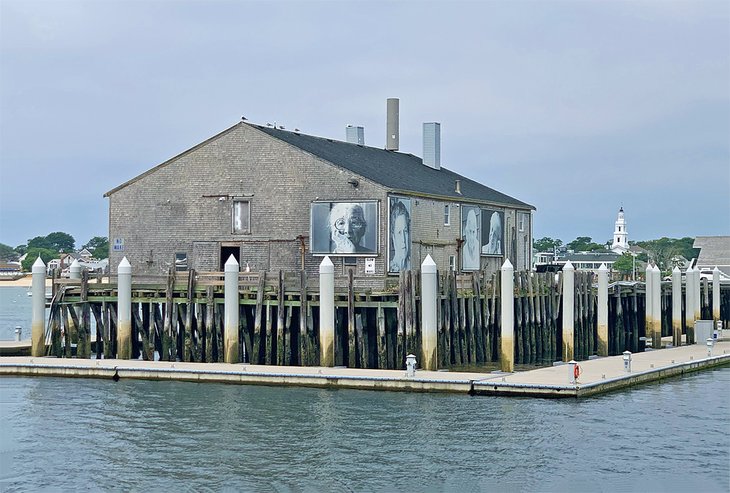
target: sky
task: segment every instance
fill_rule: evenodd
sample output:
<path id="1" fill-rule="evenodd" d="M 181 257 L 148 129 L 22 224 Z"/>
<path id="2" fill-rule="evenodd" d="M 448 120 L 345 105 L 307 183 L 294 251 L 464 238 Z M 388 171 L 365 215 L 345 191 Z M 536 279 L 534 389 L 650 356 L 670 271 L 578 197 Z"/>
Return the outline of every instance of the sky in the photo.
<path id="1" fill-rule="evenodd" d="M 400 98 L 400 151 L 422 156 L 422 122 L 441 122 L 441 165 L 534 206 L 534 238 L 560 238 L 566 243 L 581 235 L 600 243 L 611 239 L 619 206 L 625 209 L 629 240 L 706 235 L 730 235 L 730 1 L 474 1 L 464 2 L 206 1 L 64 1 L 0 0 L 0 243 L 15 246 L 59 230 L 73 235 L 79 247 L 95 236 L 108 236 L 108 201 L 102 194 L 240 121 L 242 115 L 255 124 L 275 123 L 313 135 L 344 140 L 346 124 L 365 126 L 365 145 L 385 147 L 386 98 Z"/>

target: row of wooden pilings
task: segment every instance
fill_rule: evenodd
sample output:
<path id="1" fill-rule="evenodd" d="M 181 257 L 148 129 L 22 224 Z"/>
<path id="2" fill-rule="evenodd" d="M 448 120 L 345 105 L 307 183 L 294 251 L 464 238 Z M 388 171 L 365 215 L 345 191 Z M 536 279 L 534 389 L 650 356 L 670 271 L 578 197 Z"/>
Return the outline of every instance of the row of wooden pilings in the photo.
<path id="1" fill-rule="evenodd" d="M 246 342 L 240 340 L 245 334 L 239 289 L 239 265 L 232 256 L 225 265 L 223 312 L 219 327 L 211 287 L 208 292 L 208 309 L 199 315 L 205 319 L 201 324 L 209 339 L 205 350 L 191 349 L 192 337 L 186 334 L 180 344 L 171 325 L 177 323 L 169 280 L 167 309 L 163 307 L 164 326 L 160 358 L 199 361 L 251 362 L 332 366 L 339 364 L 358 367 L 402 368 L 408 352 L 417 353 L 421 367 L 429 369 L 474 365 L 498 360 L 503 371 L 513 371 L 515 364 L 550 364 L 556 359 L 567 361 L 619 353 L 624 350 L 642 351 L 647 338 L 655 349 L 661 346 L 661 335 L 671 328 L 674 345 L 680 345 L 683 327 L 689 344 L 694 342 L 694 321 L 702 318 L 701 308 L 709 307 L 706 281 L 704 299 L 700 293 L 699 270 L 689 269 L 683 298 L 681 273 L 676 268 L 672 277 L 671 307 L 667 292 L 662 293 L 659 269 L 651 266 L 647 269 L 646 298 L 638 297 L 635 285 L 629 296 L 623 296 L 619 285 L 609 299 L 607 270 L 604 265 L 598 272 L 598 287 L 594 292 L 590 273 L 576 273 L 571 264 L 565 265 L 560 283 L 557 276 L 515 272 L 508 260 L 491 282 L 491 298 L 476 276 L 472 276 L 473 294 L 470 298 L 458 297 L 455 276 L 449 275 L 439 280 L 435 265 L 429 255 L 421 266 L 418 303 L 414 276 L 401 274 L 396 322 L 378 308 L 376 343 L 368 347 L 368 335 L 354 334 L 352 291 L 348 297 L 347 324 L 349 332 L 342 337 L 337 328 L 342 316 L 335 305 L 334 266 L 326 256 L 320 265 L 318 317 L 304 316 L 310 308 L 303 293 L 299 316 L 303 325 L 316 326 L 316 335 L 285 333 L 283 343 L 281 338 L 290 317 L 282 312 L 283 282 L 280 274 L 278 320 L 272 331 L 270 310 L 266 312 L 267 327 L 260 334 L 254 330 Z M 115 326 L 115 331 L 104 336 L 104 357 L 131 358 L 141 354 L 137 343 L 139 326 L 154 327 L 161 317 L 149 306 L 141 323 L 135 309 L 141 304 L 132 300 L 132 267 L 124 258 L 118 267 L 116 311 L 107 306 L 111 314 L 105 326 Z M 44 328 L 45 288 L 45 267 L 39 259 L 33 267 L 33 355 L 45 355 L 47 337 Z M 720 320 L 720 297 L 719 278 L 717 274 L 713 280 L 712 299 L 712 319 Z M 70 356 L 71 340 L 66 329 L 64 352 L 60 351 L 60 337 L 53 335 L 54 354 Z M 77 338 L 80 347 L 89 344 L 88 321 L 82 318 Z M 256 327 L 261 327 L 262 287 L 261 283 L 257 294 Z M 398 335 L 390 340 L 385 326 L 397 327 Z M 87 307 L 85 290 L 89 287 L 82 282 L 80 301 Z M 192 319 L 194 308 L 188 305 L 183 318 Z M 71 267 L 71 279 L 80 278 L 80 269 Z M 98 325 L 103 319 L 97 306 L 94 312 Z M 272 344 L 269 338 L 278 331 L 280 341 Z M 271 356 L 266 351 L 274 346 L 280 354 Z M 87 351 L 78 351 L 79 357 L 89 357 Z M 196 324 L 188 321 L 185 325 L 187 331 Z M 730 296 L 725 296 L 723 307 L 729 303 Z M 290 355 L 299 346 L 300 355 Z M 218 326 L 221 330 L 210 339 Z M 97 345 L 102 334 L 97 331 Z M 150 352 L 141 356 L 151 359 Z M 71 308 L 69 318 L 76 316 Z"/>

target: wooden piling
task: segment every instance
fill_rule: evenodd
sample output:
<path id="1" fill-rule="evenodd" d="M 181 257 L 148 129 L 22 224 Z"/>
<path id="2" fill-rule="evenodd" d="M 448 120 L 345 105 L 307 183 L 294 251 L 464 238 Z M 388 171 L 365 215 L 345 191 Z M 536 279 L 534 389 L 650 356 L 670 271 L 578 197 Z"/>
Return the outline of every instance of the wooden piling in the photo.
<path id="1" fill-rule="evenodd" d="M 277 313 L 276 336 L 277 353 L 276 358 L 276 364 L 281 365 L 287 364 L 285 360 L 285 333 L 286 329 L 285 316 L 285 299 L 284 274 L 282 270 L 279 270 L 278 277 Z"/>

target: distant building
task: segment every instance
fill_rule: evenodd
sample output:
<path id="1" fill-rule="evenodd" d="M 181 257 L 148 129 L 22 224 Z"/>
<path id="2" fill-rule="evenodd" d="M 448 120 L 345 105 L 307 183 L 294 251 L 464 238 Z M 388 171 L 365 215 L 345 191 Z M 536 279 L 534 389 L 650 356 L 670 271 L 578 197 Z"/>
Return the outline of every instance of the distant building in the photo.
<path id="1" fill-rule="evenodd" d="M 622 206 L 618 213 L 613 236 L 613 242 L 611 246 L 611 251 L 615 253 L 621 254 L 625 252 L 629 249 L 628 238 L 628 234 L 626 228 L 626 223 Z"/>
<path id="2" fill-rule="evenodd" d="M 178 270 L 218 271 L 232 254 L 242 267 L 248 265 L 252 271 L 301 270 L 316 275 L 324 255 L 330 255 L 338 276 L 353 268 L 356 275 L 384 276 L 418 266 L 430 254 L 440 270 L 496 272 L 507 257 L 517 269 L 530 268 L 532 238 L 532 212 L 535 207 L 440 166 L 439 123 L 424 123 L 424 157 L 366 145 L 358 127 L 347 127 L 348 142 L 311 136 L 299 132 L 242 122 L 105 193 L 109 200 L 110 261 L 113 271 L 125 255 L 139 275 L 161 275 L 173 266 Z M 340 246 L 337 238 L 350 230 L 350 234 Z"/>
<path id="3" fill-rule="evenodd" d="M 613 265 L 621 255 L 613 252 L 577 252 L 573 253 L 569 253 L 557 259 L 554 263 L 563 267 L 569 260 L 576 270 L 589 271 L 597 272 L 601 265 L 605 264 L 609 271 L 613 271 Z"/>
<path id="4" fill-rule="evenodd" d="M 712 270 L 715 266 L 726 275 L 730 275 L 730 236 L 697 236 L 693 244 L 693 247 L 700 250 L 696 265 L 701 271 L 706 270 Z"/>

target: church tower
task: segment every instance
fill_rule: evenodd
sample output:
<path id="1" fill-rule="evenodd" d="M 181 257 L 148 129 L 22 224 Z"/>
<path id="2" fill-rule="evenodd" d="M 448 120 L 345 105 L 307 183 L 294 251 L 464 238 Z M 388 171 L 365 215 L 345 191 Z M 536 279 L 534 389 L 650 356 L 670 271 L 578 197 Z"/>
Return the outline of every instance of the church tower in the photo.
<path id="1" fill-rule="evenodd" d="M 621 207 L 618 213 L 618 217 L 615 223 L 615 228 L 613 236 L 613 242 L 611 248 L 613 252 L 621 254 L 625 252 L 629 249 L 628 236 L 626 229 L 626 225 L 623 208 Z"/>

